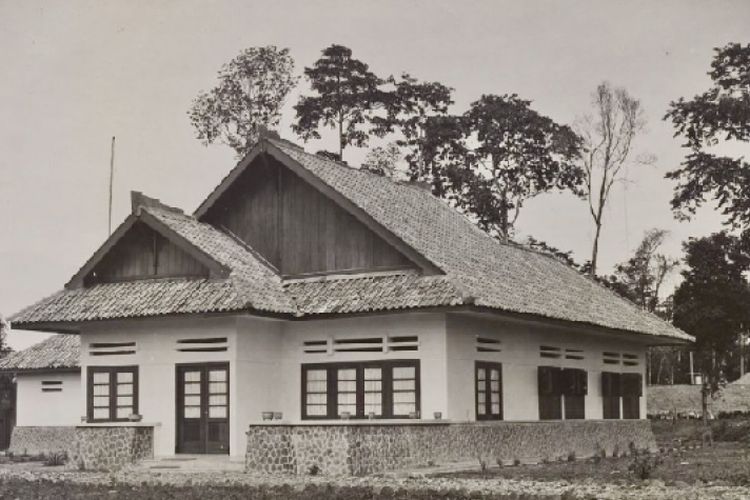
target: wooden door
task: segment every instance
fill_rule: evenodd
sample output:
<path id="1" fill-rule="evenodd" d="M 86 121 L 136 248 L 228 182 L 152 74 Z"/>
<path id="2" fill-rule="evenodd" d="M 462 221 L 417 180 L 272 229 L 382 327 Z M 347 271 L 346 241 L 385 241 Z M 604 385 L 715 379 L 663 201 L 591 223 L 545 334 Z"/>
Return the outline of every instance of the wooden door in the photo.
<path id="1" fill-rule="evenodd" d="M 177 365 L 177 437 L 176 452 L 183 453 L 229 454 L 229 368 L 228 363 L 210 363 L 206 364 Z"/>

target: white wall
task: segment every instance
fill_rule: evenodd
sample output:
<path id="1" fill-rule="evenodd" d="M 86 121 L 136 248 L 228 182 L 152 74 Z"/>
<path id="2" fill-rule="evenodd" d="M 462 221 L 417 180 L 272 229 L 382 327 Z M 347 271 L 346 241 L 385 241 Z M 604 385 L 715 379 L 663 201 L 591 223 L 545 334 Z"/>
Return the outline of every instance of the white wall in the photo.
<path id="1" fill-rule="evenodd" d="M 175 454 L 176 434 L 176 400 L 175 396 L 176 364 L 187 363 L 230 362 L 230 455 L 235 456 L 244 456 L 246 425 L 237 426 L 237 416 L 246 414 L 245 405 L 254 400 L 254 395 L 246 393 L 252 385 L 243 380 L 245 374 L 236 361 L 238 354 L 237 330 L 237 317 L 216 317 L 210 318 L 143 320 L 120 322 L 91 326 L 82 332 L 82 373 L 86 373 L 86 367 L 94 365 L 139 365 L 139 412 L 143 417 L 143 422 L 160 424 L 155 428 L 155 455 L 171 455 Z M 181 338 L 227 337 L 228 347 L 227 352 L 178 352 L 176 341 Z M 125 342 L 136 341 L 136 353 L 131 355 L 113 356 L 89 356 L 89 344 L 97 342 Z M 255 320 L 256 330 L 262 331 L 274 322 Z M 78 415 L 85 414 L 85 404 L 82 402 Z M 85 394 L 85 376 L 82 385 Z"/>
<path id="2" fill-rule="evenodd" d="M 81 416 L 85 414 L 83 403 L 82 388 L 79 373 L 51 373 L 33 374 L 24 373 L 16 375 L 17 385 L 17 393 L 16 426 L 70 426 L 79 424 Z M 42 381 L 58 381 L 63 383 L 55 386 L 50 385 L 44 387 L 61 387 L 61 391 L 46 392 L 42 391 Z"/>
<path id="3" fill-rule="evenodd" d="M 503 366 L 503 395 L 504 419 L 517 421 L 538 420 L 538 391 L 537 366 L 554 366 L 585 369 L 588 373 L 588 393 L 585 403 L 585 419 L 602 419 L 601 371 L 645 374 L 646 336 L 607 335 L 585 328 L 551 326 L 538 322 L 494 318 L 488 315 L 463 313 L 448 315 L 447 323 L 448 337 L 448 418 L 455 420 L 475 420 L 474 365 L 476 360 L 501 362 Z M 553 359 L 540 357 L 540 345 L 583 350 L 584 360 Z M 609 365 L 603 364 L 603 351 L 627 352 L 638 355 L 638 366 Z M 476 352 L 476 336 L 491 337 L 500 340 L 502 352 L 496 353 Z M 641 399 L 641 418 L 646 417 L 646 399 L 644 386 L 644 395 Z"/>
<path id="4" fill-rule="evenodd" d="M 284 324 L 284 333 L 281 348 L 281 361 L 276 378 L 269 381 L 275 388 L 278 403 L 276 408 L 267 408 L 271 410 L 283 411 L 285 420 L 295 422 L 301 420 L 301 364 L 306 363 L 319 363 L 375 360 L 420 359 L 421 397 L 421 416 L 431 419 L 435 411 L 441 411 L 445 417 L 447 411 L 446 340 L 445 315 L 436 313 L 400 313 L 324 320 L 289 322 Z M 418 351 L 367 352 L 363 353 L 350 352 L 320 353 L 303 353 L 304 340 L 324 340 L 328 338 L 342 339 L 379 336 L 417 336 L 419 343 Z"/>

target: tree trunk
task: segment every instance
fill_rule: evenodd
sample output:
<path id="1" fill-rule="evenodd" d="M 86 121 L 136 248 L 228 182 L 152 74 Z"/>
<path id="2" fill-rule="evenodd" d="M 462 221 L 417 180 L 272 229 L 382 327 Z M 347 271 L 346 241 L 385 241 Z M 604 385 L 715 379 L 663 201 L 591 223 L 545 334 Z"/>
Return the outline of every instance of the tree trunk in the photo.
<path id="1" fill-rule="evenodd" d="M 344 146 L 343 129 L 343 120 L 339 119 L 338 125 L 339 145 L 339 160 L 343 162 L 343 150 Z"/>
<path id="2" fill-rule="evenodd" d="M 704 374 L 704 379 L 702 382 L 701 396 L 702 416 L 703 421 L 706 426 L 708 426 L 708 399 L 710 390 L 708 381 Z"/>
<path id="3" fill-rule="evenodd" d="M 593 242 L 590 272 L 590 275 L 594 277 L 596 276 L 597 264 L 598 253 L 599 247 L 599 241 L 602 224 L 600 219 L 597 221 L 595 221 L 595 234 Z"/>

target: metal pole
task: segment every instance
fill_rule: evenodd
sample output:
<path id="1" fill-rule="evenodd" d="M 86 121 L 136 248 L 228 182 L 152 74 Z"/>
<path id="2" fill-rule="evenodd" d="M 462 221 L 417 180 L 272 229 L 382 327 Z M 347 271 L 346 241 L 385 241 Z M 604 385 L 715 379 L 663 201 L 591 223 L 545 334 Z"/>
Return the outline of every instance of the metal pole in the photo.
<path id="1" fill-rule="evenodd" d="M 695 383 L 694 368 L 693 351 L 690 351 L 689 354 L 690 374 L 691 379 L 690 381 L 691 385 Z"/>
<path id="2" fill-rule="evenodd" d="M 114 164 L 115 144 L 115 138 L 113 135 L 111 143 L 110 173 L 109 180 L 109 188 L 108 211 L 108 235 L 111 235 L 112 231 L 112 209 L 113 187 Z"/>

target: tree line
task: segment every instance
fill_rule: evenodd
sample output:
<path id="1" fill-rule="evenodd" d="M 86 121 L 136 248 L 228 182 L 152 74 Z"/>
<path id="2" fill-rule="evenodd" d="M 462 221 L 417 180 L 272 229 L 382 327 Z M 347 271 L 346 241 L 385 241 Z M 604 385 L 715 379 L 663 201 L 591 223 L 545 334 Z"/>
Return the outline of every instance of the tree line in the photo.
<path id="1" fill-rule="evenodd" d="M 295 103 L 292 131 L 304 140 L 319 139 L 327 129 L 337 136 L 337 151 L 318 151 L 323 156 L 343 162 L 350 147 L 367 147 L 374 136 L 388 143 L 371 149 L 362 167 L 378 175 L 400 176 L 429 184 L 433 192 L 470 217 L 481 228 L 502 241 L 511 242 L 520 212 L 528 200 L 552 191 L 566 191 L 586 201 L 590 213 L 593 235 L 590 259 L 579 265 L 570 254 L 530 237 L 525 244 L 552 253 L 647 310 L 658 314 L 696 337 L 696 366 L 712 391 L 737 372 L 750 314 L 747 273 L 750 262 L 750 165 L 744 159 L 719 155 L 715 148 L 725 141 L 747 142 L 750 137 L 750 45 L 734 43 L 716 49 L 710 72 L 712 87 L 691 99 L 680 98 L 670 103 L 664 119 L 671 122 L 686 151 L 685 160 L 665 176 L 676 184 L 671 205 L 678 220 L 689 220 L 701 206 L 712 202 L 725 217 L 726 228 L 714 234 L 685 241 L 681 283 L 670 297 L 662 298 L 664 282 L 681 264 L 660 252 L 667 231 L 656 229 L 648 231 L 630 259 L 618 265 L 612 274 L 602 276 L 597 267 L 601 232 L 612 187 L 622 178 L 625 166 L 654 163 L 654 157 L 637 149 L 637 139 L 644 133 L 645 121 L 641 102 L 624 89 L 603 82 L 592 92 L 591 107 L 571 125 L 556 122 L 516 93 L 479 95 L 465 110 L 455 110 L 454 89 L 440 82 L 422 81 L 406 72 L 398 76 L 379 77 L 366 63 L 354 57 L 350 48 L 335 44 L 323 49 L 320 58 L 302 71 L 310 89 Z M 225 142 L 242 158 L 265 130 L 278 127 L 286 98 L 300 83 L 289 50 L 269 46 L 246 49 L 219 71 L 217 86 L 197 96 L 188 114 L 197 136 L 205 144 Z M 685 352 L 670 347 L 651 350 L 648 375 L 652 382 L 686 381 Z"/>

